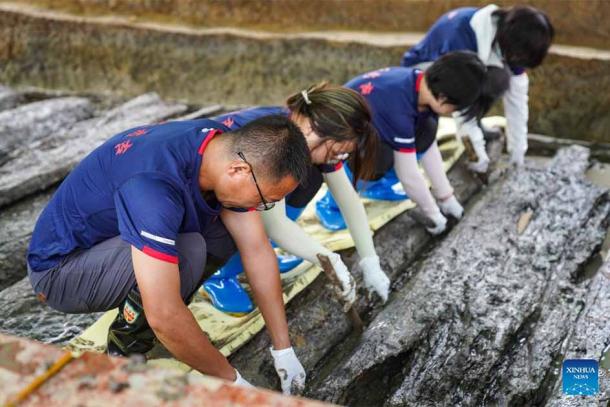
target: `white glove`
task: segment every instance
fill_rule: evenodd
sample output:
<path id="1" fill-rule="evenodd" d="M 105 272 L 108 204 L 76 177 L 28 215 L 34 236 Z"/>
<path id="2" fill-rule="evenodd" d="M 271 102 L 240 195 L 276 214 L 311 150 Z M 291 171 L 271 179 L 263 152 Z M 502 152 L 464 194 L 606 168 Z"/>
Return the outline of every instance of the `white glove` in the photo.
<path id="1" fill-rule="evenodd" d="M 434 222 L 435 226 L 433 227 L 428 227 L 426 228 L 428 232 L 434 235 L 437 235 L 442 233 L 446 228 L 447 220 L 440 211 L 438 212 L 432 216 L 428 216 L 431 221 Z"/>
<path id="2" fill-rule="evenodd" d="M 489 163 L 489 158 L 483 158 L 479 157 L 479 160 L 476 162 L 472 162 L 468 164 L 468 168 L 472 171 L 479 173 L 485 173 L 488 171 Z"/>
<path id="3" fill-rule="evenodd" d="M 269 349 L 274 361 L 274 367 L 280 379 L 283 394 L 288 395 L 298 395 L 302 393 L 305 385 L 306 373 L 302 365 L 298 359 L 292 347 L 280 350 Z"/>
<path id="4" fill-rule="evenodd" d="M 443 214 L 454 217 L 459 220 L 463 215 L 464 210 L 462 206 L 455 197 L 455 195 L 453 195 L 447 199 L 443 200 L 438 203 L 441 210 Z"/>
<path id="5" fill-rule="evenodd" d="M 379 258 L 378 256 L 368 256 L 360 259 L 359 265 L 363 272 L 363 281 L 367 290 L 376 292 L 381 298 L 384 303 L 387 301 L 389 293 L 390 281 L 386 274 L 381 269 Z"/>
<path id="6" fill-rule="evenodd" d="M 517 152 L 513 152 L 510 159 L 510 163 L 518 167 L 520 167 L 524 165 L 524 157 L 525 153 Z"/>
<path id="7" fill-rule="evenodd" d="M 485 142 L 483 138 L 479 139 L 471 139 L 471 143 L 474 150 L 478 158 L 477 162 L 470 163 L 468 166 L 470 170 L 480 173 L 486 173 L 488 170 L 490 160 L 487 154 L 485 147 Z"/>
<path id="8" fill-rule="evenodd" d="M 239 372 L 235 369 L 236 377 L 235 381 L 233 383 L 234 385 L 239 386 L 246 388 L 254 388 L 254 386 L 252 385 L 241 376 Z"/>
<path id="9" fill-rule="evenodd" d="M 329 259 L 342 286 L 343 290 L 338 293 L 343 298 L 346 303 L 344 308 L 349 308 L 349 305 L 353 304 L 356 298 L 356 285 L 354 280 L 351 274 L 345 265 L 342 261 L 340 255 L 333 253 L 328 255 Z"/>

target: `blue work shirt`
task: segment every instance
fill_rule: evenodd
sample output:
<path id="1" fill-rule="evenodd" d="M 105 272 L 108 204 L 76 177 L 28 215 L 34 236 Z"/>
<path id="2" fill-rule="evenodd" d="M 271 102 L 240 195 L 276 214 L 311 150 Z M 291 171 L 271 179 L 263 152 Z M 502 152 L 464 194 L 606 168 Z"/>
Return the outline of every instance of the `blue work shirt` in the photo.
<path id="1" fill-rule="evenodd" d="M 422 111 L 418 111 L 418 101 L 420 84 L 423 79 L 423 72 L 419 69 L 400 67 L 390 67 L 376 70 L 356 77 L 344 85 L 358 92 L 366 99 L 373 116 L 373 123 L 382 142 L 386 143 L 397 151 L 409 153 L 416 153 L 416 130 L 418 121 L 422 120 L 424 116 L 431 115 L 438 117 L 435 113 L 428 109 Z"/>
<path id="2" fill-rule="evenodd" d="M 476 35 L 471 25 L 471 21 L 476 12 L 481 9 L 473 7 L 463 7 L 448 12 L 440 17 L 432 26 L 421 41 L 406 52 L 404 54 L 401 62 L 401 66 L 412 67 L 420 63 L 436 61 L 440 56 L 453 51 L 461 51 L 468 50 L 477 53 L 479 48 L 477 41 Z M 520 67 L 510 67 L 513 74 L 518 75 L 523 73 L 524 69 Z M 488 41 L 493 41 L 495 38 L 489 38 Z"/>
<path id="3" fill-rule="evenodd" d="M 214 121 L 204 120 L 176 121 L 130 129 L 112 137 L 83 159 L 61 184 L 39 217 L 34 230 L 27 255 L 27 261 L 32 271 L 42 271 L 56 266 L 63 257 L 77 250 L 89 248 L 105 240 L 119 235 L 123 239 L 148 255 L 167 262 L 178 263 L 176 240 L 179 233 L 202 232 L 219 216 L 221 206 L 213 197 L 210 202 L 204 200 L 199 184 L 199 172 L 207 144 L 216 135 L 229 129 Z"/>

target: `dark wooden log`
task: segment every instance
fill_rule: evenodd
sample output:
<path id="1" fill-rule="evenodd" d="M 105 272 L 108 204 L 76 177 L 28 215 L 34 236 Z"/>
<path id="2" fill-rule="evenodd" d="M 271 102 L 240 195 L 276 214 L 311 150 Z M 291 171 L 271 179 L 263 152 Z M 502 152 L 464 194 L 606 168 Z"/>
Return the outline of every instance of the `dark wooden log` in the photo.
<path id="1" fill-rule="evenodd" d="M 22 149 L 19 156 L 15 157 L 0 168 L 0 208 L 25 196 L 45 189 L 64 178 L 76 164 L 88 153 L 111 136 L 123 130 L 143 124 L 152 123 L 176 116 L 186 111 L 186 106 L 182 104 L 164 102 L 156 94 L 152 93 L 139 96 L 126 103 L 106 112 L 99 117 L 79 122 L 66 132 L 59 132 L 50 137 L 28 144 L 26 148 Z"/>
<path id="2" fill-rule="evenodd" d="M 290 303 L 287 309 L 287 316 L 293 345 L 299 358 L 309 373 L 310 380 L 314 378 L 326 359 L 333 357 L 332 349 L 342 343 L 350 340 L 351 330 L 351 323 L 348 317 L 343 314 L 341 304 L 335 299 L 325 278 L 321 275 L 304 292 Z M 404 274 L 404 270 L 428 248 L 438 240 L 426 232 L 425 228 L 410 217 L 407 212 L 397 217 L 378 231 L 375 235 L 374 240 L 383 268 L 394 283 Z M 270 339 L 266 332 L 262 332 L 232 356 L 231 361 L 247 379 L 260 386 L 271 388 L 278 388 L 278 382 L 267 350 L 271 345 Z M 482 186 L 481 182 L 467 171 L 464 156 L 448 173 L 459 200 L 466 203 Z M 365 289 L 359 288 L 358 297 L 355 307 L 365 321 L 369 320 L 380 311 L 381 307 L 377 297 L 368 298 Z M 351 270 L 355 270 L 355 279 L 360 288 L 362 278 L 360 270 L 353 268 L 358 259 L 353 249 L 342 253 L 345 262 Z M 489 153 L 493 163 L 500 158 L 502 142 L 498 140 L 489 144 Z M 496 174 L 489 179 L 492 184 L 498 178 Z"/>
<path id="3" fill-rule="evenodd" d="M 76 97 L 66 97 L 40 101 L 26 104 L 18 107 L 0 112 L 0 165 L 3 165 L 13 157 L 18 157 L 22 148 L 33 142 L 52 137 L 56 134 L 66 132 L 79 121 L 87 119 L 93 116 L 93 105 L 88 99 Z"/>
<path id="4" fill-rule="evenodd" d="M 37 218 L 52 194 L 48 192 L 21 201 L 8 207 L 4 208 L 0 211 L 0 229 L 2 232 L 0 235 L 0 292 L 26 275 L 26 265 L 25 260 L 26 252 L 33 229 Z"/>
<path id="5" fill-rule="evenodd" d="M 26 337 L 49 343 L 64 344 L 95 322 L 103 314 L 99 313 L 85 314 L 68 314 L 54 310 L 48 306 L 39 302 L 34 294 L 27 276 L 0 292 L 0 309 L 2 309 L 2 318 L 0 318 L 0 332 Z"/>
<path id="6" fill-rule="evenodd" d="M 360 340 L 331 349 L 333 356 L 317 366 L 309 387 L 308 396 L 351 405 L 489 405 L 502 404 L 521 405 L 543 402 L 550 394 L 558 378 L 552 374 L 557 361 L 563 357 L 562 342 L 570 335 L 586 302 L 590 276 L 585 272 L 591 258 L 595 257 L 605 236 L 610 215 L 610 200 L 606 191 L 585 181 L 584 172 L 588 165 L 588 150 L 579 146 L 560 151 L 548 167 L 529 165 L 523 169 L 510 171 L 467 210 L 465 217 L 433 251 L 409 272 L 387 306 L 372 320 Z M 519 235 L 518 222 L 530 209 L 534 213 Z M 603 346 L 599 343 L 593 352 L 601 353 Z"/>

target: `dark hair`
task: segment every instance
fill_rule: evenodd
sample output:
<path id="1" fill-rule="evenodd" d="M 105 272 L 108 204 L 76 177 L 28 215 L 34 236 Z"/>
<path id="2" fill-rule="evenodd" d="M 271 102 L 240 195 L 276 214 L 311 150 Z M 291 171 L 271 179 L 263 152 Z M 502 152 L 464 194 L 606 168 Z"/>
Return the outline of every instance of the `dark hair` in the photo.
<path id="1" fill-rule="evenodd" d="M 311 163 L 310 153 L 304 137 L 299 128 L 287 117 L 280 115 L 269 115 L 254 120 L 237 130 L 225 134 L 232 136 L 232 153 L 243 152 L 250 163 L 256 167 L 257 173 L 262 173 L 269 181 L 276 182 L 287 176 L 291 176 L 300 184 L 305 182 Z"/>
<path id="2" fill-rule="evenodd" d="M 515 6 L 507 9 L 498 9 L 492 14 L 498 18 L 496 35 L 494 41 L 498 44 L 505 59 L 511 68 L 534 68 L 541 64 L 547 54 L 554 36 L 554 29 L 547 15 L 542 11 L 529 6 Z"/>
<path id="3" fill-rule="evenodd" d="M 496 99 L 508 89 L 510 76 L 506 68 L 485 66 L 475 53 L 468 51 L 457 51 L 443 55 L 430 66 L 425 73 L 426 84 L 436 99 L 445 98 L 445 102 L 456 106 L 456 110 L 461 112 L 466 119 L 481 118 L 489 109 Z"/>
<path id="4" fill-rule="evenodd" d="M 306 117 L 310 120 L 312 128 L 319 137 L 331 139 L 337 141 L 356 141 L 356 148 L 350 159 L 350 166 L 354 176 L 353 183 L 371 176 L 374 171 L 374 159 L 376 152 L 378 140 L 377 134 L 372 122 L 372 116 L 369 108 L 364 98 L 357 92 L 351 89 L 322 82 L 311 86 L 304 91 L 296 93 L 289 97 L 286 103 L 291 112 Z M 305 99 L 305 91 L 309 104 Z"/>

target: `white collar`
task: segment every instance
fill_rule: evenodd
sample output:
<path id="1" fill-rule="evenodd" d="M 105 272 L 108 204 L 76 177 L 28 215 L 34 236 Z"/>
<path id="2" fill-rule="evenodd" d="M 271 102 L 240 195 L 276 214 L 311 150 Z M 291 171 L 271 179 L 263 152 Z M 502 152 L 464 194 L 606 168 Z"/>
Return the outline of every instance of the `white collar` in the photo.
<path id="1" fill-rule="evenodd" d="M 493 46 L 497 30 L 497 17 L 493 16 L 493 12 L 497 10 L 499 6 L 491 4 L 476 11 L 470 21 L 470 25 L 475 34 L 479 58 L 487 65 L 503 67 L 503 58 L 498 45 Z"/>

